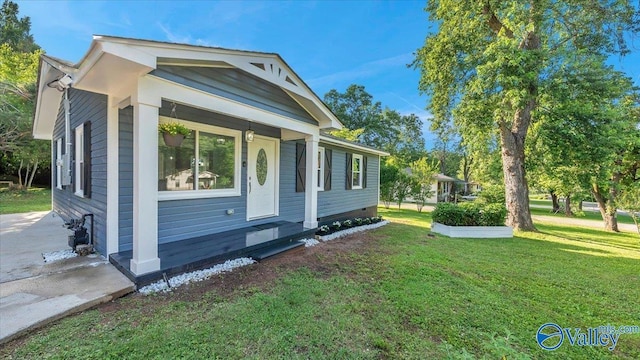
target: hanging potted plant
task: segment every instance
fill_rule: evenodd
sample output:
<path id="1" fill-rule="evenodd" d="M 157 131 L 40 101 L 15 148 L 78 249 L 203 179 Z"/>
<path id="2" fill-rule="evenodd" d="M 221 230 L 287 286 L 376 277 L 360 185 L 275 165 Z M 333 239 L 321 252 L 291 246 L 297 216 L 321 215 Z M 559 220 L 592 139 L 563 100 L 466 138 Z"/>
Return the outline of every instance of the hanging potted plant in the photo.
<path id="1" fill-rule="evenodd" d="M 165 144 L 170 147 L 180 147 L 185 137 L 189 135 L 192 132 L 187 127 L 177 122 L 167 122 L 165 123 L 161 123 L 158 128 L 160 133 L 162 133 Z"/>

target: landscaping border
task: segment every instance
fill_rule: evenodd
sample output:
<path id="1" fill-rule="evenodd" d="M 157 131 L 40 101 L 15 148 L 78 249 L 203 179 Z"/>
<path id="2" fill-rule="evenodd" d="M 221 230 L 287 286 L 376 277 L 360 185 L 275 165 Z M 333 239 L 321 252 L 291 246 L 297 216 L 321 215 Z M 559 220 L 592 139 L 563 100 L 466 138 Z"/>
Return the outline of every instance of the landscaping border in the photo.
<path id="1" fill-rule="evenodd" d="M 431 226 L 431 231 L 443 235 L 454 238 L 513 238 L 513 229 L 508 226 L 451 226 L 445 225 L 435 222 L 433 222 Z"/>

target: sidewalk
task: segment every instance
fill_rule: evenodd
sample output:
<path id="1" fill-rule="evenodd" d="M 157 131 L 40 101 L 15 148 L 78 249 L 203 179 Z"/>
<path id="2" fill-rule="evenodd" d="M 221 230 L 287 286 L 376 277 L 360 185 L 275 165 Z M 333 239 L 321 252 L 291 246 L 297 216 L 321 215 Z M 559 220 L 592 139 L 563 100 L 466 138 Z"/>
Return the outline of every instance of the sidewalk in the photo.
<path id="1" fill-rule="evenodd" d="M 105 259 L 98 255 L 79 257 L 57 261 L 45 264 L 41 253 L 67 249 L 66 239 L 70 232 L 62 227 L 62 220 L 49 212 L 39 212 L 21 214 L 0 215 L 0 344 L 7 342 L 31 330 L 66 316 L 125 295 L 134 290 L 134 285 Z"/>

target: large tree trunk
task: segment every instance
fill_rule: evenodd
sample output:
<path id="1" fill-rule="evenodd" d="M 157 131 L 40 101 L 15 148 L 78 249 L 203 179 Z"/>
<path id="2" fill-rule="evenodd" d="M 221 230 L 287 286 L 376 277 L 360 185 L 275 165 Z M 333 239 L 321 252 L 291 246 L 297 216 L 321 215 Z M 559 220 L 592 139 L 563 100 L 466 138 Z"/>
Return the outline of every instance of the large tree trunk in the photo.
<path id="1" fill-rule="evenodd" d="M 505 188 L 506 205 L 508 212 L 506 224 L 515 230 L 526 231 L 537 231 L 533 224 L 529 207 L 529 194 L 524 165 L 525 158 L 524 147 L 526 134 L 530 120 L 532 107 L 527 106 L 525 110 L 516 112 L 516 120 L 513 125 L 514 132 L 504 121 L 500 126 L 501 150 Z M 535 101 L 531 101 L 529 105 L 534 105 Z"/>
<path id="2" fill-rule="evenodd" d="M 560 211 L 560 206 L 558 201 L 558 197 L 556 193 L 554 191 L 550 191 L 551 198 L 552 202 L 552 211 L 554 214 Z"/>
<path id="3" fill-rule="evenodd" d="M 606 198 L 597 184 L 593 184 L 593 194 L 595 198 L 602 217 L 604 221 L 605 230 L 615 232 L 619 232 L 616 214 L 617 210 L 613 204 L 611 196 L 615 196 L 615 191 L 613 190 L 610 191 L 609 198 Z"/>

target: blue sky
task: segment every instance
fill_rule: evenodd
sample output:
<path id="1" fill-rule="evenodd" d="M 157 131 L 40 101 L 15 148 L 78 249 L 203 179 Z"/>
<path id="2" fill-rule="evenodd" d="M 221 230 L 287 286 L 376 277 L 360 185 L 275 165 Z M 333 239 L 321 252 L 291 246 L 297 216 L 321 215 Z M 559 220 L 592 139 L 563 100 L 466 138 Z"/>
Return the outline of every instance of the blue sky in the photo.
<path id="1" fill-rule="evenodd" d="M 36 41 L 49 55 L 77 63 L 88 49 L 93 34 L 100 34 L 278 53 L 293 69 L 321 98 L 332 88 L 342 92 L 352 83 L 361 84 L 380 103 L 404 114 L 415 113 L 423 119 L 427 129 L 429 115 L 425 109 L 427 97 L 418 93 L 419 72 L 406 66 L 412 62 L 414 51 L 422 45 L 428 32 L 433 30 L 428 21 L 428 14 L 424 12 L 425 0 L 377 1 L 271 1 L 18 1 L 21 16 L 30 16 L 32 23 L 32 32 Z M 640 85 L 640 39 L 636 39 L 633 55 L 623 59 L 612 58 L 611 63 L 634 78 L 636 84 Z M 427 136 L 427 148 L 433 147 L 432 137 Z"/>

